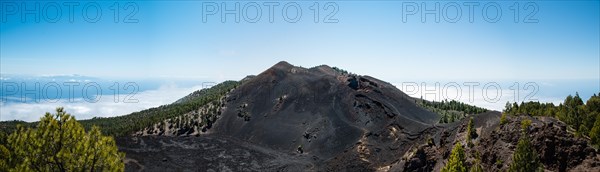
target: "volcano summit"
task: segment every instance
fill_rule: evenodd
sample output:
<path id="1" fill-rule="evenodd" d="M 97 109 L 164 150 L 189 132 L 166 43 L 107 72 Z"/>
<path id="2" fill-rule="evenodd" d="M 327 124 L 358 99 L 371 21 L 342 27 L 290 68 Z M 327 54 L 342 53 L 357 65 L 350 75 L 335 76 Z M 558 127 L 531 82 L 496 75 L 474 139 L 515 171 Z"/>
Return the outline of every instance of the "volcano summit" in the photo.
<path id="1" fill-rule="evenodd" d="M 115 137 L 119 151 L 125 152 L 126 171 L 347 171 L 439 171 L 458 160 L 463 167 L 485 169 L 489 171 L 505 171 L 510 168 L 523 138 L 529 138 L 528 147 L 537 158 L 534 162 L 543 169 L 553 171 L 600 171 L 600 156 L 587 137 L 575 136 L 570 126 L 555 118 L 542 115 L 532 115 L 516 106 L 506 110 L 504 114 L 454 101 L 433 102 L 411 97 L 390 84 L 370 76 L 353 74 L 338 68 L 325 65 L 309 68 L 298 67 L 282 61 L 256 76 L 249 76 L 239 81 L 227 81 L 209 88 L 196 91 L 173 103 L 118 117 L 92 119 L 80 121 L 84 126 L 100 126 L 102 132 Z M 17 122 L 2 122 L 0 127 L 3 131 L 13 129 Z M 455 158 L 454 150 L 464 150 L 463 157 Z"/>

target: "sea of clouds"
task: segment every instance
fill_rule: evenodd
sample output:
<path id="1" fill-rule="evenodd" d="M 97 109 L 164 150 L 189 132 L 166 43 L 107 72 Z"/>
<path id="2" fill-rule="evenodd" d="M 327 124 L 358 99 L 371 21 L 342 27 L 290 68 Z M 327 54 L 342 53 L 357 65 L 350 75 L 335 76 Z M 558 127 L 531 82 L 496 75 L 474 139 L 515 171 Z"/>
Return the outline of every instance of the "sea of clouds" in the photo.
<path id="1" fill-rule="evenodd" d="M 80 96 L 69 99 L 61 99 L 34 101 L 22 101 L 18 98 L 8 96 L 5 88 L 0 106 L 0 121 L 19 120 L 31 122 L 36 121 L 47 112 L 54 112 L 57 107 L 64 107 L 67 112 L 73 115 L 78 119 L 89 119 L 95 117 L 109 117 L 125 115 L 138 111 L 171 103 L 195 91 L 214 85 L 219 82 L 196 82 L 192 83 L 162 82 L 160 84 L 139 82 L 141 90 L 129 98 L 135 101 L 123 101 L 130 94 L 106 94 L 92 102 Z M 578 91 L 584 101 L 588 99 L 591 95 L 598 92 L 597 80 L 575 81 L 549 83 L 541 82 L 519 82 L 515 87 L 515 82 L 496 83 L 492 82 L 441 82 L 437 85 L 433 83 L 415 82 L 396 82 L 392 84 L 409 96 L 433 101 L 456 100 L 469 104 L 493 110 L 502 111 L 507 102 L 537 101 L 542 102 L 551 102 L 558 106 L 568 94 L 573 94 Z M 101 86 L 105 89 L 111 85 L 107 82 Z M 118 95 L 118 101 L 115 101 L 114 97 Z"/>
<path id="2" fill-rule="evenodd" d="M 108 117 L 124 115 L 134 112 L 162 105 L 170 104 L 194 91 L 202 89 L 206 85 L 201 85 L 186 87 L 182 87 L 175 84 L 169 84 L 161 86 L 157 89 L 141 91 L 129 98 L 136 101 L 127 103 L 122 101 L 115 102 L 114 96 L 118 96 L 121 101 L 122 99 L 130 94 L 106 95 L 97 99 L 97 102 L 91 102 L 83 98 L 76 98 L 72 100 L 67 99 L 63 99 L 48 101 L 41 101 L 35 102 L 31 101 L 26 103 L 12 102 L 0 102 L 0 121 L 15 120 L 21 120 L 30 122 L 39 120 L 46 112 L 54 112 L 57 107 L 63 107 L 69 113 L 79 119 L 89 119 L 95 117 Z"/>

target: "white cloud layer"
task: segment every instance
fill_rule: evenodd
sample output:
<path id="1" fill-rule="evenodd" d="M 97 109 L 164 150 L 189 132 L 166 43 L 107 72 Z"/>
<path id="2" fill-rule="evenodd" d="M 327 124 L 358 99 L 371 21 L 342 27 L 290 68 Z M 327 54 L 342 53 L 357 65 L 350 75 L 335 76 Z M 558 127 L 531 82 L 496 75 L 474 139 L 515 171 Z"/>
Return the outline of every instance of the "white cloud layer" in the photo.
<path id="1" fill-rule="evenodd" d="M 83 99 L 76 99 L 70 102 L 66 99 L 62 99 L 55 102 L 48 102 L 42 101 L 38 103 L 4 103 L 0 102 L 0 121 L 15 120 L 21 120 L 30 122 L 39 120 L 46 112 L 54 112 L 56 107 L 64 107 L 67 112 L 73 115 L 78 119 L 89 119 L 95 117 L 107 117 L 125 115 L 134 112 L 171 103 L 195 91 L 204 88 L 201 85 L 183 88 L 171 83 L 170 85 L 164 85 L 155 90 L 144 91 L 137 94 L 132 98 L 139 100 L 137 103 L 124 103 L 123 100 L 126 95 L 119 95 L 119 102 L 115 104 L 113 95 L 106 95 L 100 98 L 98 102 L 92 103 L 88 102 Z M 416 83 L 398 83 L 393 84 L 411 97 L 422 97 L 428 100 L 433 100 L 440 101 L 445 99 L 452 100 L 456 100 L 473 105 L 490 109 L 501 111 L 507 101 L 514 102 L 529 101 L 552 102 L 557 104 L 563 101 L 563 98 L 550 97 L 546 97 L 535 94 L 529 97 L 524 97 L 531 92 L 520 90 L 518 97 L 514 90 L 508 89 L 505 87 L 498 89 L 491 87 L 487 90 L 487 97 L 484 93 L 484 87 L 486 83 L 482 83 L 471 90 L 462 83 L 457 83 L 461 88 L 449 86 L 444 89 L 444 84 L 437 86 L 426 84 L 424 88 L 419 82 L 417 91 L 413 89 L 409 86 Z M 500 93 L 499 98 L 496 93 Z"/>
<path id="2" fill-rule="evenodd" d="M 123 100 L 127 95 L 118 95 L 119 100 L 116 104 L 113 95 L 105 95 L 99 98 L 98 102 L 92 103 L 88 102 L 83 99 L 76 99 L 73 101 L 68 101 L 67 99 L 63 99 L 53 102 L 41 101 L 37 103 L 0 103 L 0 121 L 14 120 L 33 121 L 37 121 L 47 112 L 54 112 L 57 107 L 64 107 L 67 112 L 76 117 L 76 119 L 89 119 L 95 117 L 107 117 L 125 115 L 134 112 L 171 103 L 195 91 L 204 88 L 201 86 L 196 86 L 184 88 L 179 87 L 173 84 L 169 85 L 164 85 L 157 89 L 140 92 L 131 98 L 139 101 L 136 103 L 124 103 Z"/>

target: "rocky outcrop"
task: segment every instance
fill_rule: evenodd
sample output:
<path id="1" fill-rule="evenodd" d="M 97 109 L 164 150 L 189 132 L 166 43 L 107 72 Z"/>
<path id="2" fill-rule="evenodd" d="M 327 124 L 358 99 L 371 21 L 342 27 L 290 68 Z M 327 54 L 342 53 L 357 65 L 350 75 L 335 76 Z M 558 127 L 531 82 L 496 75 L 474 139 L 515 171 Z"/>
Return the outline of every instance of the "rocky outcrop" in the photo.
<path id="1" fill-rule="evenodd" d="M 522 120 L 532 120 L 532 125 L 525 131 L 531 140 L 532 146 L 536 151 L 545 170 L 554 171 L 589 171 L 591 172 L 600 171 L 600 156 L 597 150 L 590 146 L 587 139 L 576 137 L 567 130 L 567 126 L 562 122 L 550 117 L 532 117 L 526 116 L 512 117 L 508 117 L 508 123 L 501 125 L 499 123 L 500 112 L 490 112 L 474 116 L 476 130 L 479 136 L 472 140 L 474 146 L 468 146 L 465 135 L 466 129 L 467 119 L 454 123 L 443 126 L 434 138 L 440 138 L 436 141 L 428 141 L 412 151 L 409 151 L 404 155 L 406 158 L 399 162 L 392 165 L 392 171 L 438 171 L 446 164 L 453 145 L 458 142 L 464 145 L 466 158 L 466 165 L 469 167 L 473 165 L 478 157 L 485 171 L 506 171 L 512 161 L 512 156 L 522 132 L 521 125 Z"/>
<path id="2" fill-rule="evenodd" d="M 555 171 L 570 171 L 579 166 L 583 166 L 590 171 L 596 171 L 600 170 L 598 163 L 584 163 L 585 159 L 594 162 L 600 162 L 600 157 L 595 149 L 590 146 L 586 138 L 576 137 L 567 130 L 566 124 L 562 122 L 549 117 L 538 117 L 521 116 L 517 117 L 508 117 L 509 122 L 503 125 L 497 125 L 498 129 L 494 129 L 490 134 L 484 136 L 477 147 L 482 153 L 483 162 L 491 169 L 501 171 L 507 169 L 509 163 L 512 159 L 512 155 L 521 135 L 521 126 L 520 122 L 527 119 L 532 121 L 532 125 L 527 129 L 526 134 L 531 138 L 531 142 L 544 166 L 545 169 Z"/>

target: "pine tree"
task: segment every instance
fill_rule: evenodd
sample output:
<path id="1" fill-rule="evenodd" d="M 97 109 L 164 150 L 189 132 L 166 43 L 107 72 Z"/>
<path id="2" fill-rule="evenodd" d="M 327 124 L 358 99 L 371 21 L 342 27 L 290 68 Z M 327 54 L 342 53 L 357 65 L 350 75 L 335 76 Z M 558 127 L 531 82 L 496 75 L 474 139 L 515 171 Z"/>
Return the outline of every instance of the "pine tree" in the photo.
<path id="1" fill-rule="evenodd" d="M 580 126 L 576 133 L 576 136 L 580 137 L 587 136 L 589 131 L 589 129 L 585 126 L 587 125 L 580 125 Z"/>
<path id="2" fill-rule="evenodd" d="M 594 125 L 594 126 L 591 130 L 589 136 L 590 134 L 591 143 L 598 146 L 600 145 L 600 117 L 597 117 L 595 122 Z"/>
<path id="3" fill-rule="evenodd" d="M 580 97 L 577 91 L 576 94 L 573 98 L 573 107 L 576 107 L 580 105 L 583 105 L 583 101 Z"/>
<path id="4" fill-rule="evenodd" d="M 507 101 L 506 105 L 505 103 L 505 108 L 503 112 L 504 113 L 510 113 L 512 110 L 512 104 L 509 104 L 511 103 Z"/>
<path id="5" fill-rule="evenodd" d="M 535 151 L 532 147 L 530 140 L 525 130 L 524 130 L 521 137 L 518 142 L 517 147 L 513 155 L 513 161 L 510 166 L 508 172 L 526 172 L 543 171 L 543 167 Z M 522 129 L 526 129 L 531 122 L 525 122 L 529 120 L 524 120 L 522 123 Z"/>
<path id="6" fill-rule="evenodd" d="M 531 120 L 525 119 L 526 120 L 522 120 L 521 123 L 521 129 L 524 131 L 522 132 L 526 132 L 526 131 L 531 124 L 532 122 Z"/>
<path id="7" fill-rule="evenodd" d="M 481 164 L 481 158 L 479 152 L 475 152 L 475 159 L 472 166 L 471 167 L 469 171 L 470 172 L 483 172 L 483 168 Z"/>
<path id="8" fill-rule="evenodd" d="M 472 138 L 477 136 L 476 130 L 474 126 L 474 122 L 472 117 L 471 117 L 468 123 L 467 130 L 467 141 L 469 141 L 470 142 Z"/>
<path id="9" fill-rule="evenodd" d="M 6 165 L 0 171 L 8 170 L 25 171 L 124 171 L 124 165 L 122 161 L 124 154 L 117 151 L 117 147 L 115 142 L 112 137 L 103 136 L 99 128 L 94 126 L 88 133 L 85 132 L 83 126 L 61 108 L 57 108 L 55 115 L 47 113 L 40 121 L 35 129 L 21 127 L 8 137 L 7 148 L 10 150 Z"/>
<path id="10" fill-rule="evenodd" d="M 440 118 L 440 123 L 448 123 L 449 122 L 448 119 L 448 115 L 445 113 L 443 113 L 443 115 L 441 119 Z"/>
<path id="11" fill-rule="evenodd" d="M 475 130 L 474 123 L 472 116 L 469 120 L 467 127 L 467 144 L 469 147 L 473 147 L 474 145 L 472 141 L 473 138 L 476 137 L 477 137 L 476 128 Z"/>
<path id="12" fill-rule="evenodd" d="M 600 112 L 600 97 L 595 94 L 591 97 L 590 97 L 586 103 L 586 104 L 588 111 L 588 112 L 592 112 L 597 111 L 595 112 Z"/>
<path id="13" fill-rule="evenodd" d="M 508 122 L 506 118 L 506 113 L 502 113 L 500 120 L 500 125 L 506 124 Z"/>
<path id="14" fill-rule="evenodd" d="M 517 114 L 519 110 L 519 104 L 518 106 L 517 102 L 514 102 L 512 107 L 511 110 L 510 114 Z"/>
<path id="15" fill-rule="evenodd" d="M 7 143 L 7 137 L 5 133 L 1 131 L 0 132 L 0 171 L 7 171 L 4 169 L 8 169 L 8 161 L 10 156 L 10 152 L 9 151 L 5 146 Z"/>
<path id="16" fill-rule="evenodd" d="M 466 172 L 467 170 L 465 164 L 465 155 L 464 150 L 461 144 L 457 142 L 454 147 L 453 149 L 446 165 L 441 171 L 444 172 Z"/>

